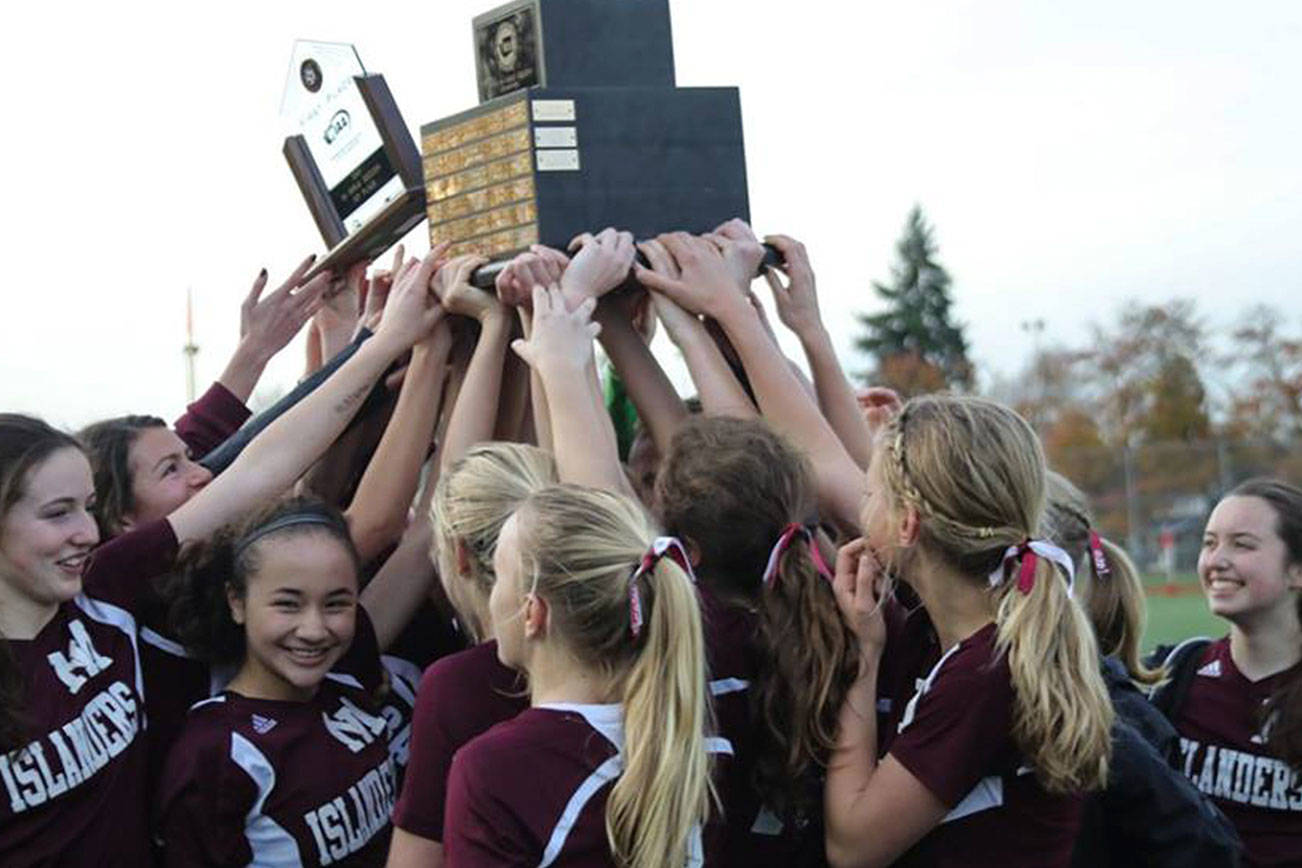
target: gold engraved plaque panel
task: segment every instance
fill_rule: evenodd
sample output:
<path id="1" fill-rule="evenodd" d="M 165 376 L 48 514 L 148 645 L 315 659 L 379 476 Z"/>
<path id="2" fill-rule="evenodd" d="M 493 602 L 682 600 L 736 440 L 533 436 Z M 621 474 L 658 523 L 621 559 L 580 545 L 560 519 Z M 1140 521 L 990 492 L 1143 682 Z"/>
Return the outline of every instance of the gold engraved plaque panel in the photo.
<path id="1" fill-rule="evenodd" d="M 451 242 L 450 255 L 473 252 L 491 256 L 521 250 L 538 241 L 536 189 L 533 174 L 532 137 L 527 100 L 521 99 L 499 108 L 427 131 L 421 136 L 431 243 Z"/>

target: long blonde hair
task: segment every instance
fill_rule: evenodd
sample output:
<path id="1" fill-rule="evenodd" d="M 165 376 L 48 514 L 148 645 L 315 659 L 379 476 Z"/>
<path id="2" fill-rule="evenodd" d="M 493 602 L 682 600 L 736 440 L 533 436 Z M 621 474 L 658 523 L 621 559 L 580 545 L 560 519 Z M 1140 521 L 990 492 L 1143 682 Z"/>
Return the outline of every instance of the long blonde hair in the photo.
<path id="1" fill-rule="evenodd" d="M 710 765 L 704 740 L 709 721 L 703 632 L 696 591 L 688 575 L 669 557 L 661 557 L 636 580 L 644 626 L 634 636 L 630 616 L 630 581 L 657 534 L 640 506 L 624 497 L 597 490 L 562 484 L 532 494 L 518 510 L 522 591 L 532 591 L 549 603 L 551 630 L 580 663 L 601 674 L 622 697 L 624 720 L 624 770 L 607 800 L 606 829 L 615 862 L 633 868 L 685 864 L 692 830 L 706 821 L 710 800 Z"/>
<path id="2" fill-rule="evenodd" d="M 473 606 L 457 603 L 462 594 L 453 591 L 454 583 L 462 583 L 477 604 L 486 602 L 494 580 L 493 557 L 501 527 L 530 493 L 556 482 L 556 466 L 552 454 L 532 446 L 505 442 L 489 442 L 475 445 L 443 472 L 437 484 L 430 506 L 431 522 L 434 533 L 434 558 L 443 581 L 466 629 L 477 642 L 488 635 L 488 625 L 480 624 Z M 468 572 L 463 580 L 459 566 L 458 543 L 467 554 Z"/>
<path id="3" fill-rule="evenodd" d="M 1043 533 L 1064 549 L 1077 566 L 1075 593 L 1093 627 L 1102 654 L 1116 657 L 1125 667 L 1131 679 L 1143 685 L 1156 684 L 1163 676 L 1162 670 L 1144 665 L 1140 648 L 1146 615 L 1145 594 L 1138 571 L 1124 549 L 1104 537 L 1098 536 L 1103 575 L 1099 570 L 1091 543 L 1093 521 L 1087 497 L 1063 475 L 1050 471 L 1048 475 L 1048 497 Z"/>
<path id="4" fill-rule="evenodd" d="M 1026 421 L 1003 405 L 970 397 L 931 396 L 911 399 L 883 432 L 883 477 L 892 503 L 913 505 L 920 517 L 919 545 L 947 560 L 973 581 L 986 585 L 989 574 L 1000 567 L 1006 548 L 1026 542 L 1040 528 L 1045 500 L 1045 462 L 1039 441 Z M 1110 750 L 1111 705 L 1099 670 L 1097 646 L 1090 625 L 1050 560 L 1040 557 L 1029 593 L 1018 590 L 1016 581 L 1004 581 L 991 590 L 996 604 L 996 646 L 1007 660 L 1015 693 L 1013 736 L 1046 791 L 1071 792 L 1101 788 L 1106 782 Z"/>

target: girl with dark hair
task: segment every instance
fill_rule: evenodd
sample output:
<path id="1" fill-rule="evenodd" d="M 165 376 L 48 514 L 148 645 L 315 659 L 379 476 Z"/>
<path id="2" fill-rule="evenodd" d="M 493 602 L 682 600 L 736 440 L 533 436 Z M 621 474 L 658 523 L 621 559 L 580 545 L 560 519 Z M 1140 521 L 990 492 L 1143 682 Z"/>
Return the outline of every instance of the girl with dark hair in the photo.
<path id="1" fill-rule="evenodd" d="M 388 724 L 373 701 L 380 684 L 331 671 L 355 639 L 359 594 L 357 554 L 341 514 L 323 504 L 298 498 L 263 510 L 241 525 L 184 552 L 171 608 L 177 633 L 188 647 L 212 663 L 238 666 L 223 693 L 196 704 L 168 757 L 158 793 L 158 834 L 165 866 L 224 864 L 383 865 L 389 837 L 389 818 L 396 792 L 396 773 L 386 735 Z M 370 671 L 378 671 L 378 648 L 369 636 L 369 647 L 354 647 L 351 654 L 370 658 Z"/>
<path id="2" fill-rule="evenodd" d="M 81 864 L 91 857 L 105 864 L 147 864 L 148 854 L 145 796 L 144 696 L 136 647 L 135 589 L 129 581 L 101 582 L 91 596 L 83 588 L 82 571 L 99 534 L 91 513 L 94 495 L 89 463 L 76 440 L 34 418 L 6 413 L 0 416 L 0 776 L 4 797 L 0 802 L 0 862 L 7 866 Z"/>
<path id="3" fill-rule="evenodd" d="M 829 578 L 833 550 L 822 533 L 809 524 L 816 510 L 811 472 L 802 456 L 761 421 L 709 416 L 688 421 L 675 436 L 657 482 L 655 501 L 666 532 L 682 539 L 693 557 L 705 610 L 711 688 L 721 734 L 732 741 L 737 755 L 721 794 L 728 823 L 729 855 L 739 865 L 780 865 L 818 863 L 822 853 L 821 780 L 836 742 L 837 714 L 857 668 L 857 643 L 839 615 Z"/>
<path id="4" fill-rule="evenodd" d="M 1180 735 L 1183 770 L 1203 793 L 1207 794 L 1235 824 L 1246 848 L 1246 865 L 1295 865 L 1302 861 L 1302 489 L 1277 480 L 1252 480 L 1236 487 L 1217 504 L 1208 519 L 1197 569 L 1212 612 L 1230 622 L 1229 636 L 1207 644 L 1188 665 L 1194 670 L 1180 702 L 1168 710 Z"/>

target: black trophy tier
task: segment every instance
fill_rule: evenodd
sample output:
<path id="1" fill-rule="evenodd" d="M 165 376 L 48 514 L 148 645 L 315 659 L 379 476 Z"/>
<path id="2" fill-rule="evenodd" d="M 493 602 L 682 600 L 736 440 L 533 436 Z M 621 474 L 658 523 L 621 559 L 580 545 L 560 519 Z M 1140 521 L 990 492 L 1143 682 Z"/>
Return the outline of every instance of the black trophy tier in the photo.
<path id="1" fill-rule="evenodd" d="M 480 102 L 486 101 L 529 86 L 675 87 L 668 0 L 517 0 L 476 17 L 473 22 Z"/>
<path id="2" fill-rule="evenodd" d="M 497 258 L 538 243 L 563 249 L 576 234 L 614 225 L 641 238 L 676 229 L 703 233 L 732 217 L 749 218 L 739 98 L 737 88 L 534 88 L 517 92 L 462 113 L 421 127 L 430 243 L 452 242 L 451 254 L 473 252 Z"/>

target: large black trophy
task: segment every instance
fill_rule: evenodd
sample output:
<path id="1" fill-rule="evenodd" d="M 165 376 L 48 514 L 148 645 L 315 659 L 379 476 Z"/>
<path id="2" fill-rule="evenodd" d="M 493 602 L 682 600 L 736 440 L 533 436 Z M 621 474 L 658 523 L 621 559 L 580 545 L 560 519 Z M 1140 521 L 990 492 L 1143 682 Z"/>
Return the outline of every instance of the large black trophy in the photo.
<path id="1" fill-rule="evenodd" d="M 315 263 L 312 273 L 341 268 L 383 253 L 418 223 L 424 213 L 424 188 L 419 154 L 382 75 L 366 72 L 352 45 L 302 41 L 296 42 L 280 112 L 291 133 L 285 140 L 283 152 L 329 251 Z"/>
<path id="2" fill-rule="evenodd" d="M 431 244 L 450 241 L 452 254 L 472 252 L 503 260 L 535 243 L 562 248 L 578 233 L 613 225 L 644 238 L 669 230 L 708 231 L 728 218 L 749 216 L 739 93 L 735 87 L 675 88 L 668 0 L 518 0 L 475 18 L 473 27 L 482 105 L 420 128 Z"/>

